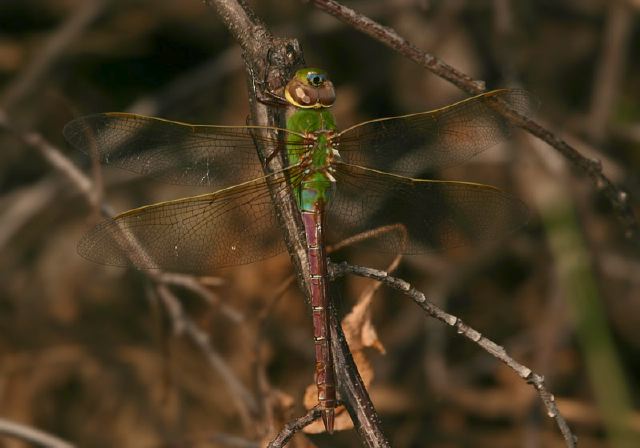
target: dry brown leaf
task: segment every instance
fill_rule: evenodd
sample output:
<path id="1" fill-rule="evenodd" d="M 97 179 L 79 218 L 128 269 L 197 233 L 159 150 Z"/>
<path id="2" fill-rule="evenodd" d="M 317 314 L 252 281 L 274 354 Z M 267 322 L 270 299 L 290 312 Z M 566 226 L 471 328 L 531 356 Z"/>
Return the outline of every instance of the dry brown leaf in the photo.
<path id="1" fill-rule="evenodd" d="M 375 289 L 370 287 L 361 297 L 358 303 L 354 306 L 349 314 L 342 320 L 342 327 L 346 337 L 347 341 L 352 352 L 360 351 L 366 347 L 371 347 L 384 354 L 385 348 L 379 339 L 373 323 L 371 321 L 371 303 Z"/>

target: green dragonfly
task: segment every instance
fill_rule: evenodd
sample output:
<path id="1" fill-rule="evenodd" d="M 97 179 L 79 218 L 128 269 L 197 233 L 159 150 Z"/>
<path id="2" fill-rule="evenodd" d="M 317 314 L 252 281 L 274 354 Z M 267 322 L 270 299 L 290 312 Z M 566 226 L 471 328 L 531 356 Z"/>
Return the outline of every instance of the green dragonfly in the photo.
<path id="1" fill-rule="evenodd" d="M 71 144 L 85 152 L 98 151 L 101 162 L 177 184 L 205 186 L 216 192 L 136 208 L 101 223 L 79 242 L 80 255 L 102 264 L 193 273 L 209 273 L 214 269 L 257 261 L 286 250 L 278 231 L 276 214 L 270 194 L 294 194 L 305 230 L 311 280 L 310 285 L 316 360 L 315 378 L 323 421 L 328 432 L 333 431 L 336 397 L 329 325 L 325 246 L 370 229 L 400 225 L 404 232 L 383 232 L 375 238 L 375 248 L 392 253 L 418 254 L 498 238 L 526 222 L 528 212 L 520 201 L 492 186 L 466 182 L 419 179 L 412 176 L 456 165 L 507 137 L 510 124 L 494 109 L 497 102 L 505 103 L 520 113 L 527 113 L 529 101 L 527 93 L 517 90 L 495 90 L 437 110 L 362 122 L 339 132 L 330 109 L 335 100 L 335 90 L 325 71 L 314 68 L 299 69 L 283 90 L 288 109 L 286 127 L 195 125 L 124 113 L 107 113 L 78 118 L 65 126 L 64 135 Z M 282 170 L 265 176 L 255 151 L 257 141 L 283 152 L 288 163 Z"/>

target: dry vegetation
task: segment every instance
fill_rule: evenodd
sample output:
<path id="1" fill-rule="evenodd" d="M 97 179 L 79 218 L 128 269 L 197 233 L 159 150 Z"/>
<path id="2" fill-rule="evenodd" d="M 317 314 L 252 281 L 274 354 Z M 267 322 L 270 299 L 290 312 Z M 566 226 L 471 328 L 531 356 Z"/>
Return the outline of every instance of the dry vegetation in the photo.
<path id="1" fill-rule="evenodd" d="M 292 272 L 287 255 L 212 273 L 210 278 L 156 277 L 87 262 L 76 254 L 76 243 L 98 216 L 77 187 L 90 188 L 37 147 L 48 141 L 93 180 L 96 174 L 87 158 L 67 146 L 60 131 L 75 116 L 104 111 L 130 111 L 195 123 L 244 124 L 248 113 L 244 71 L 240 52 L 213 10 L 196 0 L 29 0 L 3 0 L 0 11 L 0 161 L 0 421 L 15 421 L 44 430 L 82 447 L 123 447 L 260 446 L 293 417 L 302 415 L 304 390 L 312 381 L 313 358 L 310 314 L 297 287 L 284 284 Z M 396 273 L 424 292 L 428 298 L 506 348 L 513 357 L 542 375 L 583 447 L 632 447 L 640 445 L 639 385 L 640 369 L 640 259 L 637 242 L 599 191 L 554 151 L 524 132 L 515 132 L 512 140 L 442 174 L 446 178 L 493 183 L 523 199 L 532 211 L 532 221 L 521 231 L 487 247 L 403 259 Z M 408 40 L 491 87 L 523 87 L 539 98 L 538 119 L 588 157 L 601 159 L 605 174 L 626 192 L 637 213 L 640 190 L 640 33 L 637 1 L 363 0 L 347 4 L 395 29 Z M 560 447 L 565 445 L 552 419 L 547 418 L 535 391 L 506 367 L 444 325 L 427 317 L 406 297 L 381 287 L 372 298 L 371 321 L 363 317 L 354 332 L 365 346 L 357 355 L 368 360 L 367 374 L 375 377 L 369 389 L 392 447 Z M 342 127 L 370 118 L 414 112 L 445 105 L 463 97 L 457 88 L 305 3 L 293 0 L 253 1 L 257 13 L 276 34 L 300 39 L 307 63 L 328 69 L 339 91 L 335 114 Z M 164 184 L 112 169 L 101 171 L 105 201 L 117 211 L 204 191 Z M 348 276 L 340 282 L 339 314 L 344 316 L 370 287 L 371 281 Z M 293 446 L 358 446 L 354 431 L 298 437 Z M 384 269 L 393 259 L 354 247 L 338 251 L 332 258 Z M 23 442 L 0 435 L 0 448 L 27 446 Z M 36 130 L 42 140 L 18 138 Z"/>

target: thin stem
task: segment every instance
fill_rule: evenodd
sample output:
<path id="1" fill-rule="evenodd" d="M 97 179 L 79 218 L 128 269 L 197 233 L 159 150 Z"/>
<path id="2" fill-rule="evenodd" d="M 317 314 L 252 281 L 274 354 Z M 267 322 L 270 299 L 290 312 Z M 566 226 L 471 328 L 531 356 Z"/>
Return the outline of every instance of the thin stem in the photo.
<path id="1" fill-rule="evenodd" d="M 57 437 L 35 428 L 0 418 L 0 434 L 19 439 L 31 444 L 46 448 L 74 448 L 74 445 Z"/>
<path id="2" fill-rule="evenodd" d="M 554 418 L 563 436 L 567 447 L 573 448 L 577 446 L 576 439 L 565 420 L 559 411 L 553 395 L 545 388 L 543 376 L 536 373 L 526 366 L 519 363 L 509 356 L 504 348 L 484 336 L 476 330 L 463 323 L 461 319 L 446 312 L 429 301 L 424 294 L 416 289 L 409 283 L 402 279 L 388 275 L 386 272 L 361 266 L 356 266 L 345 263 L 335 264 L 331 263 L 331 274 L 335 277 L 343 276 L 348 273 L 377 280 L 392 288 L 397 290 L 410 297 L 419 306 L 431 316 L 454 328 L 456 332 L 470 340 L 510 368 L 529 384 L 533 385 L 540 397 L 547 411 L 548 416 Z"/>
<path id="3" fill-rule="evenodd" d="M 205 356 L 210 365 L 222 378 L 227 387 L 246 428 L 250 428 L 252 424 L 252 417 L 258 414 L 258 406 L 255 398 L 239 379 L 225 360 L 211 345 L 209 335 L 198 327 L 196 323 L 186 315 L 180 301 L 169 289 L 166 285 L 156 285 L 156 292 L 170 316 L 174 331 L 178 335 L 185 335 Z"/>
<path id="4" fill-rule="evenodd" d="M 268 448 L 281 448 L 285 446 L 294 435 L 316 420 L 320 418 L 321 414 L 321 410 L 317 407 L 310 410 L 303 416 L 299 417 L 288 423 L 285 426 L 272 441 L 268 444 Z"/>
<path id="5" fill-rule="evenodd" d="M 259 24 L 255 23 L 255 15 L 247 12 L 247 7 L 234 0 L 207 0 L 205 3 L 215 8 L 229 30 L 242 49 L 246 52 L 255 46 L 255 36 L 251 35 L 253 31 L 263 33 L 267 31 Z"/>
<path id="6" fill-rule="evenodd" d="M 452 67 L 440 59 L 418 48 L 402 37 L 392 28 L 384 26 L 352 9 L 348 8 L 333 0 L 310 0 L 315 6 L 393 49 L 404 56 L 429 70 L 436 75 L 450 82 L 466 92 L 474 95 L 482 93 L 486 90 L 484 82 L 476 80 Z M 514 124 L 547 143 L 554 148 L 583 173 L 587 175 L 608 200 L 625 229 L 625 236 L 639 244 L 640 226 L 628 201 L 627 193 L 615 186 L 602 171 L 602 166 L 599 160 L 593 160 L 585 157 L 576 149 L 537 122 L 514 111 L 505 104 L 495 104 L 495 110 L 502 114 Z"/>

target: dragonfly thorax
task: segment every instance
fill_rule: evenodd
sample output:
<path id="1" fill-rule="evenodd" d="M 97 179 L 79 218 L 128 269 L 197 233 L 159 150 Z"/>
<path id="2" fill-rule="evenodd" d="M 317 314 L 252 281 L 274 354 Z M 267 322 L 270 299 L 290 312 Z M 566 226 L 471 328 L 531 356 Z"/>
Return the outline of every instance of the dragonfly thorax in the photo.
<path id="1" fill-rule="evenodd" d="M 333 165 L 337 162 L 341 160 L 339 151 L 337 149 L 337 138 L 338 134 L 334 131 L 323 130 L 309 133 L 306 133 L 303 139 L 303 146 L 302 154 L 297 161 L 306 173 L 322 171 L 334 171 Z"/>
<path id="2" fill-rule="evenodd" d="M 328 108 L 298 108 L 287 118 L 287 129 L 293 132 L 289 135 L 287 148 L 288 158 L 294 174 L 293 179 L 300 209 L 309 211 L 321 207 L 330 200 L 335 189 L 335 179 L 333 175 L 333 165 L 339 156 L 335 147 L 338 135 L 337 129 L 333 115 Z M 292 168 L 297 165 L 297 169 Z"/>

